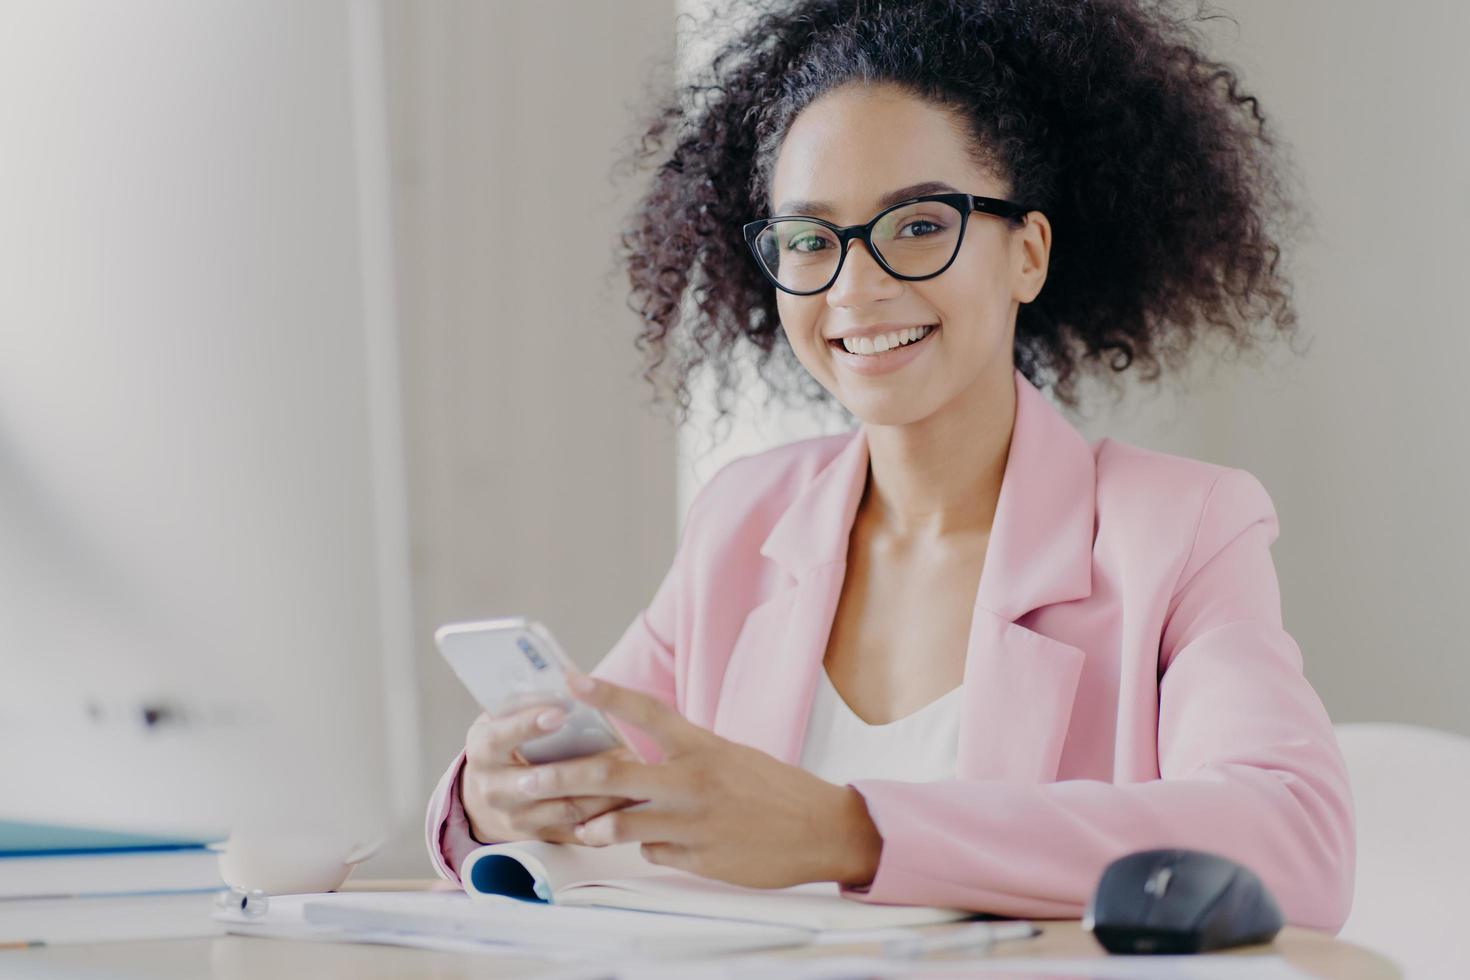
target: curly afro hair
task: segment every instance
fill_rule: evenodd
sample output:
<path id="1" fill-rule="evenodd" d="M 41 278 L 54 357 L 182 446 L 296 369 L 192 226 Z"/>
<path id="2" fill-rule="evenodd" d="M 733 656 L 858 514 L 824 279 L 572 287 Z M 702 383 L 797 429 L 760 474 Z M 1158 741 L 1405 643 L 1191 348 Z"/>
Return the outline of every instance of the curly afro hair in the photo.
<path id="1" fill-rule="evenodd" d="M 652 170 L 651 180 L 620 237 L 617 257 L 631 284 L 629 303 L 643 323 L 636 342 L 657 400 L 671 400 L 681 421 L 689 416 L 692 377 L 702 369 L 713 373 L 718 422 L 729 416 L 748 360 L 772 393 L 791 403 L 827 396 L 791 353 L 779 321 L 775 293 L 746 250 L 741 225 L 768 212 L 769 177 L 781 142 L 799 111 L 828 91 L 852 83 L 897 85 L 966 121 L 976 161 L 1010 187 L 1008 198 L 1045 212 L 1054 228 L 1047 281 L 1039 297 L 1018 309 L 1013 361 L 1029 380 L 1075 410 L 1079 373 L 1109 378 L 1134 366 L 1146 381 L 1182 365 L 1199 335 L 1216 332 L 1235 350 L 1254 348 L 1266 337 L 1294 334 L 1297 324 L 1289 283 L 1281 269 L 1283 235 L 1305 223 L 1286 190 L 1288 169 L 1256 98 L 1242 91 L 1234 69 L 1205 57 L 1193 21 L 1220 17 L 1201 0 L 1186 14 L 1171 0 L 743 0 L 696 27 L 703 37 L 729 37 L 700 74 L 662 97 L 625 163 L 635 172 Z"/>

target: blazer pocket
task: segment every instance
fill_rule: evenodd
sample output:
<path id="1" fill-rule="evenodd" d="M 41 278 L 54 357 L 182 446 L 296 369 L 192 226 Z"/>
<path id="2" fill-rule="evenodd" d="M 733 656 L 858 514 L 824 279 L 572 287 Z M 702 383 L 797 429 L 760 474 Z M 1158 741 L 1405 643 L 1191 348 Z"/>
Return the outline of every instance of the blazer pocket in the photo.
<path id="1" fill-rule="evenodd" d="M 1021 626 L 983 608 L 975 608 L 965 667 L 957 772 L 961 779 L 988 779 L 1027 783 L 1055 782 L 1086 654 L 1082 649 Z"/>

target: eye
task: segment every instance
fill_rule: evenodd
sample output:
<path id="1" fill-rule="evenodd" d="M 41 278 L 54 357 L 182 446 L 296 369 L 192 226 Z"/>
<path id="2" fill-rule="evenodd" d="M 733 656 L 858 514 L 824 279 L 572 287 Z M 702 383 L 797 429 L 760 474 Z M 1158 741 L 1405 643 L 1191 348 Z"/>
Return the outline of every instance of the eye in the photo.
<path id="1" fill-rule="evenodd" d="M 900 230 L 900 237 L 904 237 L 904 233 L 912 229 L 919 229 L 907 237 L 925 237 L 936 232 L 943 230 L 942 226 L 935 222 L 925 219 L 916 219 L 905 224 Z"/>
<path id="2" fill-rule="evenodd" d="M 823 236 L 811 232 L 794 236 L 787 241 L 787 249 L 794 252 L 810 254 L 821 250 L 829 244 Z"/>

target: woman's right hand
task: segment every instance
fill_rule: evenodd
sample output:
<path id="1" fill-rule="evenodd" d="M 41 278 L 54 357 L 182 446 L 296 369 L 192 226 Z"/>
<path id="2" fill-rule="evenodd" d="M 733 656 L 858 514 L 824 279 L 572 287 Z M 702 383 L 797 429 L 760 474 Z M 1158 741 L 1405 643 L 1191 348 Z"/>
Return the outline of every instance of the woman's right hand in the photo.
<path id="1" fill-rule="evenodd" d="M 494 717 L 483 711 L 468 730 L 465 746 L 466 756 L 460 784 L 460 798 L 474 839 L 484 843 L 532 839 L 561 843 L 579 843 L 573 832 L 575 825 L 602 813 L 626 807 L 636 801 L 624 798 L 603 796 L 537 799 L 519 788 L 517 780 L 529 767 L 516 750 L 520 744 L 555 730 L 565 721 L 566 713 L 562 708 L 542 705 Z M 628 759 L 635 757 L 621 746 L 602 753 Z"/>

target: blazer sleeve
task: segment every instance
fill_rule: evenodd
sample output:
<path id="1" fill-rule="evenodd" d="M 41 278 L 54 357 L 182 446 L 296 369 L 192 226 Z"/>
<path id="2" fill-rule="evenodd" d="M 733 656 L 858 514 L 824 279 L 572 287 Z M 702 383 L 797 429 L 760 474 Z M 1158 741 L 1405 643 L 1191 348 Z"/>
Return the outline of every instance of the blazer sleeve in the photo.
<path id="1" fill-rule="evenodd" d="M 1282 626 L 1278 583 L 1269 548 L 1279 532 L 1275 509 L 1260 482 L 1245 470 L 1229 469 L 1219 476 L 1206 498 L 1192 550 L 1179 577 L 1161 636 L 1157 743 L 1160 779 L 1126 785 L 1080 779 L 1033 785 L 986 780 L 918 784 L 884 780 L 854 780 L 884 841 L 875 878 L 865 889 L 843 889 L 845 895 L 872 902 L 955 906 L 1020 917 L 1079 918 L 1106 864 L 1129 852 L 1160 847 L 1194 848 L 1220 854 L 1252 868 L 1272 892 L 1289 924 L 1337 933 L 1351 907 L 1355 862 L 1354 813 L 1346 769 L 1327 711 L 1303 674 L 1301 651 Z"/>
<path id="2" fill-rule="evenodd" d="M 687 517 L 673 563 L 646 608 L 638 613 L 619 639 L 591 673 L 600 678 L 650 694 L 677 709 L 674 644 L 680 600 L 699 502 L 698 496 Z M 425 832 L 432 865 L 441 877 L 458 884 L 460 880 L 458 870 L 465 856 L 483 843 L 472 837 L 460 794 L 465 755 L 462 749 L 442 776 L 428 803 Z M 647 762 L 662 759 L 662 749 L 643 732 L 616 719 L 610 719 Z"/>

